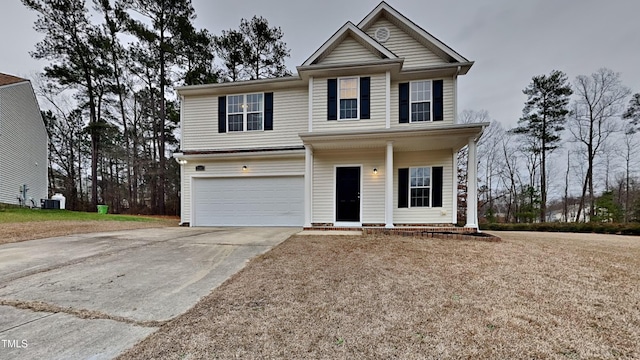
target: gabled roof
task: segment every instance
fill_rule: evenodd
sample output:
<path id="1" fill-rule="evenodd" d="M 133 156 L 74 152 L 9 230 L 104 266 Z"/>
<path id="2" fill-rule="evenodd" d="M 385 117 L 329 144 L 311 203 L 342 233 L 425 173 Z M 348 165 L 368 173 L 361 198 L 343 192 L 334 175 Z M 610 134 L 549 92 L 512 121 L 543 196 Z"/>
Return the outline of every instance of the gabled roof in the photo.
<path id="1" fill-rule="evenodd" d="M 385 2 L 383 1 L 373 10 L 358 24 L 358 28 L 365 31 L 377 21 L 381 16 L 385 16 L 391 22 L 400 27 L 405 29 L 408 33 L 425 46 L 431 49 L 443 58 L 457 62 L 466 63 L 470 61 L 439 40 L 406 17 Z"/>
<path id="2" fill-rule="evenodd" d="M 313 65 L 330 53 L 348 36 L 352 37 L 362 45 L 383 59 L 395 59 L 399 58 L 395 54 L 373 39 L 366 33 L 349 21 L 343 26 L 315 52 L 304 62 L 302 66 L 306 66 Z"/>
<path id="3" fill-rule="evenodd" d="M 23 82 L 27 81 L 29 80 L 10 75 L 2 73 L 0 73 L 0 86 L 2 86 Z"/>

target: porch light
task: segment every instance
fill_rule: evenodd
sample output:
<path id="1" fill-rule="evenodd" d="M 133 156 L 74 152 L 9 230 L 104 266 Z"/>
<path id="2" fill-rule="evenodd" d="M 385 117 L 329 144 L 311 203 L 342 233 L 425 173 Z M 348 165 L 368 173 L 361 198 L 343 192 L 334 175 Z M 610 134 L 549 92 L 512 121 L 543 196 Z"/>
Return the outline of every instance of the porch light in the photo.
<path id="1" fill-rule="evenodd" d="M 376 168 L 374 168 L 373 171 L 374 174 L 377 174 L 378 173 L 378 169 Z"/>
<path id="2" fill-rule="evenodd" d="M 182 165 L 186 165 L 187 164 L 187 160 L 181 159 L 177 159 L 178 164 Z"/>
<path id="3" fill-rule="evenodd" d="M 245 165 L 246 166 L 242 166 L 242 171 L 247 171 L 247 166 Z"/>

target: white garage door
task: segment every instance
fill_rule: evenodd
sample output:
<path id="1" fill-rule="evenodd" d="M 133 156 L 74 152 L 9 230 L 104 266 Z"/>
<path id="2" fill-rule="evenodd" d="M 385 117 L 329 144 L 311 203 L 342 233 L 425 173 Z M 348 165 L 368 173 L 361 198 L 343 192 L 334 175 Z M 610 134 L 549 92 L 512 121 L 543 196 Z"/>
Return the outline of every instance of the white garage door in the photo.
<path id="1" fill-rule="evenodd" d="M 302 226 L 304 222 L 304 182 L 303 177 L 297 176 L 289 177 L 257 177 L 235 178 L 194 178 L 192 191 L 193 211 L 193 226 Z"/>

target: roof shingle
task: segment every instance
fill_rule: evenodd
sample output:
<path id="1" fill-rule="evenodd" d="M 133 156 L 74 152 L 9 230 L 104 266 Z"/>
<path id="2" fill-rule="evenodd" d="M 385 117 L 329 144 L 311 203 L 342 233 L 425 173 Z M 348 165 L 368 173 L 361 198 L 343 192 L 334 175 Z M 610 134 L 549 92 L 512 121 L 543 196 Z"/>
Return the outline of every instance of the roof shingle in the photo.
<path id="1" fill-rule="evenodd" d="M 29 80 L 18 77 L 2 73 L 0 73 L 0 86 L 8 85 L 21 82 L 27 81 Z"/>

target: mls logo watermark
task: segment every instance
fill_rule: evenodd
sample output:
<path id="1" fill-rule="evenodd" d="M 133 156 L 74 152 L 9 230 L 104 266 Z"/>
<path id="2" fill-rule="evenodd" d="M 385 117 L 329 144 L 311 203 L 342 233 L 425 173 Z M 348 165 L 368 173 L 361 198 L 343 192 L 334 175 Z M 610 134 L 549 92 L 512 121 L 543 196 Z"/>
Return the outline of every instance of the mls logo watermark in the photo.
<path id="1" fill-rule="evenodd" d="M 28 346 L 28 342 L 26 339 L 20 340 L 16 340 L 2 339 L 1 341 L 1 345 L 3 349 L 18 349 L 27 348 Z"/>

